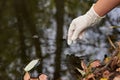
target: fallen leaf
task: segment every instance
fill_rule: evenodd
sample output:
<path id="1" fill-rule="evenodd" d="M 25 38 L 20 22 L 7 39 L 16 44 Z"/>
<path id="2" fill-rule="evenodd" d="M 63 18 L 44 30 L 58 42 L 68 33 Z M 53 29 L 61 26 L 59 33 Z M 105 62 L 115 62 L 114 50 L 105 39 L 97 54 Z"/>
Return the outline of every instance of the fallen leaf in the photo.
<path id="1" fill-rule="evenodd" d="M 24 80 L 29 80 L 30 78 L 30 76 L 28 72 L 26 72 L 24 76 Z"/>
<path id="2" fill-rule="evenodd" d="M 38 78 L 31 78 L 28 80 L 38 80 Z"/>
<path id="3" fill-rule="evenodd" d="M 39 77 L 40 80 L 47 80 L 47 76 L 45 74 L 41 74 Z"/>
<path id="4" fill-rule="evenodd" d="M 111 58 L 110 57 L 106 57 L 104 60 L 104 63 L 107 64 L 110 60 Z"/>
<path id="5" fill-rule="evenodd" d="M 119 75 L 117 76 L 112 80 L 120 80 L 120 75 Z"/>
<path id="6" fill-rule="evenodd" d="M 116 71 L 120 72 L 120 68 L 117 68 Z"/>
<path id="7" fill-rule="evenodd" d="M 103 72 L 103 77 L 109 79 L 110 74 L 111 73 L 107 70 Z"/>
<path id="8" fill-rule="evenodd" d="M 115 57 L 114 56 L 110 66 L 113 71 L 115 69 L 119 58 L 116 56 Z"/>
<path id="9" fill-rule="evenodd" d="M 81 61 L 81 66 L 86 73 L 88 72 L 88 69 L 85 63 L 83 62 L 85 61 Z"/>
<path id="10" fill-rule="evenodd" d="M 75 68 L 79 71 L 77 72 L 80 72 L 83 77 L 86 73 L 82 70 L 78 69 L 80 68 Z"/>
<path id="11" fill-rule="evenodd" d="M 36 60 L 32 60 L 24 69 L 27 73 L 29 71 L 38 63 L 39 59 L 34 59 Z"/>
<path id="12" fill-rule="evenodd" d="M 100 61 L 98 60 L 93 61 L 90 65 L 90 67 L 95 68 L 99 66 L 100 66 Z"/>
<path id="13" fill-rule="evenodd" d="M 102 78 L 99 80 L 109 80 L 106 78 Z"/>
<path id="14" fill-rule="evenodd" d="M 87 69 L 87 67 L 85 63 L 83 62 L 85 61 L 81 61 L 81 65 L 83 69 Z"/>
<path id="15" fill-rule="evenodd" d="M 120 48 L 120 41 L 119 41 L 117 42 L 116 43 L 116 44 L 119 50 Z"/>
<path id="16" fill-rule="evenodd" d="M 94 74 L 92 73 L 87 76 L 87 80 L 92 79 L 90 78 L 94 78 Z"/>

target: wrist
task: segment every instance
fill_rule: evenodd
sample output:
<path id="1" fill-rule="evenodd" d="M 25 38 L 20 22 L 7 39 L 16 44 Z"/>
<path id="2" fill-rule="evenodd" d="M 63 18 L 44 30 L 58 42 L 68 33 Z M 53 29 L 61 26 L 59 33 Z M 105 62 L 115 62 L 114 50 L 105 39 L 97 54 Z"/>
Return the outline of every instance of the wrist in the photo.
<path id="1" fill-rule="evenodd" d="M 101 15 L 100 17 L 98 13 L 96 13 L 96 11 L 94 9 L 95 4 L 92 5 L 92 6 L 86 14 L 85 14 L 89 19 L 91 23 L 89 24 L 91 25 L 95 24 L 101 21 L 105 16 L 101 17 Z"/>

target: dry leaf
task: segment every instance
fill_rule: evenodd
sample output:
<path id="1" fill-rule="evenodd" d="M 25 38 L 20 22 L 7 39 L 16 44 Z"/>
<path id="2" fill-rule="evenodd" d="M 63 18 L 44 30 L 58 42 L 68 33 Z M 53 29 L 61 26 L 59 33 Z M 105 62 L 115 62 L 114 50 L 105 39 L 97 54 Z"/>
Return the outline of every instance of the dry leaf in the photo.
<path id="1" fill-rule="evenodd" d="M 104 60 L 104 63 L 107 64 L 110 60 L 111 58 L 110 57 L 106 57 Z"/>
<path id="2" fill-rule="evenodd" d="M 120 68 L 117 68 L 116 71 L 120 72 Z"/>
<path id="3" fill-rule="evenodd" d="M 115 57 L 114 56 L 110 66 L 112 68 L 110 69 L 115 69 L 116 66 L 119 58 L 116 56 Z"/>
<path id="4" fill-rule="evenodd" d="M 120 80 L 120 75 L 119 75 L 117 76 L 112 80 Z"/>
<path id="5" fill-rule="evenodd" d="M 29 80 L 30 78 L 30 76 L 28 72 L 26 72 L 24 76 L 24 80 Z"/>
<path id="6" fill-rule="evenodd" d="M 116 42 L 116 43 L 118 47 L 119 50 L 120 48 L 120 41 Z"/>
<path id="7" fill-rule="evenodd" d="M 29 80 L 38 80 L 38 78 L 32 78 Z"/>
<path id="8" fill-rule="evenodd" d="M 88 69 L 85 63 L 83 62 L 85 61 L 81 61 L 81 66 L 86 73 L 88 72 Z"/>
<path id="9" fill-rule="evenodd" d="M 47 76 L 45 74 L 41 74 L 39 77 L 40 80 L 47 80 Z"/>
<path id="10" fill-rule="evenodd" d="M 94 78 L 94 74 L 92 73 L 87 76 L 87 80 L 92 79 L 90 78 Z"/>
<path id="11" fill-rule="evenodd" d="M 108 79 L 110 75 L 110 72 L 107 70 L 103 72 L 103 77 Z"/>
<path id="12" fill-rule="evenodd" d="M 90 67 L 95 68 L 99 66 L 100 66 L 100 61 L 98 60 L 93 61 L 90 65 Z"/>
<path id="13" fill-rule="evenodd" d="M 80 72 L 83 77 L 86 73 L 82 70 L 78 69 L 80 68 L 75 68 L 79 71 L 77 72 Z"/>
<path id="14" fill-rule="evenodd" d="M 109 80 L 106 78 L 102 78 L 99 80 Z"/>
<path id="15" fill-rule="evenodd" d="M 85 63 L 83 62 L 85 61 L 81 61 L 81 65 L 83 69 L 87 69 L 87 67 Z"/>
<path id="16" fill-rule="evenodd" d="M 33 60 L 23 69 L 27 72 L 29 71 L 38 63 L 39 59 L 35 59 L 37 60 Z"/>

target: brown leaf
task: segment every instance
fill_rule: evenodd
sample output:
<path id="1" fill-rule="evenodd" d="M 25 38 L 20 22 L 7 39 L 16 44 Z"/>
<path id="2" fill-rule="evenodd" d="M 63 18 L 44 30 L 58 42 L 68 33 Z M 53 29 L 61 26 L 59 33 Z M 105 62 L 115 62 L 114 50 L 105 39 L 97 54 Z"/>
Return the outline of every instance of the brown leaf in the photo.
<path id="1" fill-rule="evenodd" d="M 85 63 L 83 62 L 85 61 L 81 61 L 81 66 L 85 72 L 88 72 L 88 69 Z"/>
<path id="2" fill-rule="evenodd" d="M 39 77 L 40 80 L 47 80 L 47 76 L 45 74 L 41 74 Z"/>
<path id="3" fill-rule="evenodd" d="M 95 68 L 99 66 L 100 66 L 100 60 L 97 60 L 93 61 L 90 65 L 90 67 Z"/>
<path id="4" fill-rule="evenodd" d="M 110 74 L 111 73 L 107 70 L 103 72 L 103 77 L 109 79 Z"/>
<path id="5" fill-rule="evenodd" d="M 30 80 L 38 80 L 38 78 L 30 78 Z"/>
<path id="6" fill-rule="evenodd" d="M 120 41 L 119 41 L 117 43 L 116 41 L 116 45 L 118 46 L 118 49 L 120 49 Z"/>
<path id="7" fill-rule="evenodd" d="M 119 59 L 116 55 L 115 58 L 114 56 L 110 66 L 112 70 L 113 69 L 114 70 L 116 66 Z"/>
<path id="8" fill-rule="evenodd" d="M 117 76 L 112 80 L 120 80 L 120 75 L 119 75 Z"/>
<path id="9" fill-rule="evenodd" d="M 120 72 L 120 68 L 117 68 L 116 71 Z"/>
<path id="10" fill-rule="evenodd" d="M 96 76 L 92 73 L 87 76 L 87 80 L 94 79 L 94 76 Z"/>
<path id="11" fill-rule="evenodd" d="M 28 72 L 26 72 L 24 76 L 24 80 L 29 80 L 30 78 L 30 76 Z"/>

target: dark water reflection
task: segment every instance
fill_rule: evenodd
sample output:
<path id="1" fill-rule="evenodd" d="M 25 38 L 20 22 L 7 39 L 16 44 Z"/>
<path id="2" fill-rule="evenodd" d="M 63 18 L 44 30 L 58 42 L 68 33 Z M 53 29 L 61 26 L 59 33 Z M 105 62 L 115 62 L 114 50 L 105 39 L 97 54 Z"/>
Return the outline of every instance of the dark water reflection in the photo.
<path id="1" fill-rule="evenodd" d="M 54 1 L 52 0 L 0 0 L 0 79 L 3 80 L 21 80 L 24 74 L 24 68 L 31 60 L 40 58 L 39 59 L 41 60 L 39 65 L 30 72 L 32 72 L 32 76 L 37 76 L 37 73 L 42 73 L 47 74 L 50 79 L 53 80 L 59 80 L 60 77 L 61 79 L 62 80 L 76 80 L 73 76 L 74 74 L 69 73 L 70 69 L 68 69 L 68 64 L 66 56 L 68 54 L 73 54 L 79 56 L 85 55 L 87 54 L 91 54 L 91 57 L 86 57 L 89 59 L 103 59 L 104 55 L 105 54 L 109 52 L 108 48 L 110 47 L 109 43 L 106 36 L 110 36 L 113 41 L 115 41 L 119 40 L 120 36 L 119 35 L 120 30 L 119 28 L 111 29 L 110 26 L 120 26 L 120 16 L 117 14 L 120 13 L 120 9 L 118 8 L 114 9 L 113 11 L 109 13 L 106 19 L 101 22 L 102 23 L 93 28 L 88 30 L 88 34 L 86 34 L 86 36 L 85 40 L 81 41 L 80 40 L 76 43 L 69 46 L 67 45 L 66 40 L 67 33 L 68 27 L 72 19 L 81 14 L 85 13 L 90 7 L 94 1 L 94 0 L 89 1 L 77 0 L 76 1 L 72 0 L 59 1 L 59 0 Z M 56 5 L 59 4 L 61 5 Z"/>

